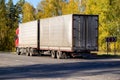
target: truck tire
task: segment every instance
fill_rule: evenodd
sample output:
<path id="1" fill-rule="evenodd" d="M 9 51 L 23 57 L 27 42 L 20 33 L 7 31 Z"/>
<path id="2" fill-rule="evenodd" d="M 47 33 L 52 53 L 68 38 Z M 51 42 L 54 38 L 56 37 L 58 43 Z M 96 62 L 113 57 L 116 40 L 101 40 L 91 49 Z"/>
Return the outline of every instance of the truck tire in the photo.
<path id="1" fill-rule="evenodd" d="M 59 51 L 57 51 L 57 59 L 67 59 L 67 54 L 63 52 Z"/>
<path id="2" fill-rule="evenodd" d="M 26 48 L 26 56 L 30 56 L 30 49 L 28 48 Z"/>
<path id="3" fill-rule="evenodd" d="M 61 59 L 62 57 L 62 52 L 61 51 L 57 51 L 57 59 Z"/>
<path id="4" fill-rule="evenodd" d="M 31 48 L 29 54 L 29 56 L 33 56 L 34 52 L 34 50 L 35 49 Z"/>
<path id="5" fill-rule="evenodd" d="M 16 51 L 17 55 L 20 55 L 21 53 L 19 48 L 16 48 Z"/>
<path id="6" fill-rule="evenodd" d="M 56 58 L 56 52 L 55 51 L 51 51 L 51 56 L 52 58 Z"/>
<path id="7" fill-rule="evenodd" d="M 69 58 L 68 57 L 67 53 L 63 52 L 62 54 L 62 58 L 65 59 Z"/>

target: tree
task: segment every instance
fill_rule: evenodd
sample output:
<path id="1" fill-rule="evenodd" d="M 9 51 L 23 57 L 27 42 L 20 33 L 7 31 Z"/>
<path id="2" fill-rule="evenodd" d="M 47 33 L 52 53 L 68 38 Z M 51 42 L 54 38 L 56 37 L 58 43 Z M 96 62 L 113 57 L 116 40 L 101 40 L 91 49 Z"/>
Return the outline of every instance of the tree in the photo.
<path id="1" fill-rule="evenodd" d="M 24 5 L 23 6 L 23 10 L 22 8 L 23 14 L 23 22 L 27 22 L 30 21 L 35 20 L 35 11 L 34 7 L 27 2 L 26 1 Z"/>
<path id="2" fill-rule="evenodd" d="M 13 23 L 15 19 L 15 7 L 13 3 L 13 0 L 9 0 L 6 7 L 7 11 L 6 9 L 7 13 L 8 17 L 7 15 L 8 23 L 7 21 L 9 28 L 15 27 L 13 26 L 14 24 Z"/>
<path id="3" fill-rule="evenodd" d="M 66 5 L 64 9 L 63 7 L 63 14 L 76 14 L 80 13 L 80 7 L 79 9 L 80 0 L 70 0 Z"/>
<path id="4" fill-rule="evenodd" d="M 86 8 L 86 4 L 87 0 L 80 0 L 79 8 L 81 13 L 85 13 L 84 12 Z"/>
<path id="5" fill-rule="evenodd" d="M 3 46 L 1 47 L 0 48 L 0 50 L 5 50 L 9 51 L 7 50 L 12 51 L 15 49 L 14 43 L 15 31 L 15 30 L 18 26 L 19 17 L 19 13 L 20 15 L 21 13 L 18 8 L 20 8 L 20 5 L 16 4 L 16 5 L 13 4 L 13 0 L 8 0 L 8 3 L 7 1 L 5 5 L 5 1 L 4 3 L 5 0 L 0 0 L 0 10 L 1 8 L 0 12 L 0 16 L 1 14 L 0 19 L 0 46 Z M 19 0 L 21 1 L 23 0 Z"/>
<path id="6" fill-rule="evenodd" d="M 119 16 L 120 10 L 120 4 L 119 6 L 120 1 L 118 0 L 109 0 L 109 9 L 107 13 L 106 14 L 107 19 L 106 24 L 108 24 L 108 31 L 110 36 L 116 36 L 118 41 L 117 42 L 116 46 L 117 44 L 117 50 L 120 51 L 120 44 L 119 46 L 120 42 L 120 36 L 119 38 L 120 34 L 120 31 L 119 33 L 120 29 L 120 23 L 119 25 L 120 21 L 120 14 Z M 112 43 L 111 48 L 114 49 L 113 45 L 115 44 L 113 44 Z"/>
<path id="7" fill-rule="evenodd" d="M 16 5 L 16 9 L 18 14 L 19 19 L 18 17 L 20 23 L 22 23 L 23 15 L 23 9 L 22 11 L 23 7 L 24 3 L 25 5 L 25 0 L 20 0 L 16 3 L 15 7 Z"/>
<path id="8" fill-rule="evenodd" d="M 120 7 L 119 3 L 120 1 L 118 0 L 87 0 L 86 5 L 85 13 L 88 14 L 98 14 L 99 16 L 99 25 L 100 23 L 99 28 L 99 46 L 100 50 L 105 51 L 106 49 L 106 47 L 105 38 L 109 36 L 117 36 L 118 38 L 117 46 L 117 50 L 120 50 L 120 45 L 119 47 L 120 42 L 119 38 L 120 34 L 119 32 L 120 28 L 119 25 L 120 27 L 119 23 L 120 21 L 119 17 L 120 18 L 119 14 L 120 12 Z M 114 43 L 113 45 L 112 43 L 111 48 L 114 49 L 113 47 Z"/>
<path id="9" fill-rule="evenodd" d="M 6 3 L 6 21 L 7 23 L 6 24 L 7 28 L 5 29 L 6 33 L 6 37 L 5 38 L 7 39 L 4 40 L 6 45 L 4 45 L 4 49 L 7 50 L 11 50 L 9 51 L 14 50 L 14 46 L 15 48 L 14 44 L 15 30 L 17 26 L 18 28 L 18 18 L 16 6 L 13 4 L 13 0 L 8 0 L 8 3 Z"/>
<path id="10" fill-rule="evenodd" d="M 105 0 L 87 0 L 86 5 L 85 14 L 95 14 L 99 15 L 99 25 L 100 23 L 99 28 L 99 46 L 100 50 L 105 50 L 106 49 L 105 38 L 106 37 L 109 35 L 108 30 L 108 28 L 106 22 L 107 19 L 106 14 L 108 12 L 109 8 L 107 7 L 109 7 L 108 0 L 103 1 Z"/>
<path id="11" fill-rule="evenodd" d="M 7 24 L 6 19 L 6 11 L 5 0 L 0 0 L 0 46 L 3 46 L 1 47 L 0 48 L 0 50 L 3 50 L 6 45 L 5 41 L 6 43 L 6 35 L 7 31 L 5 30 L 7 29 L 6 22 Z"/>
<path id="12" fill-rule="evenodd" d="M 67 14 L 80 13 L 81 5 L 80 4 L 81 0 L 69 0 L 71 1 L 65 0 L 42 0 L 39 4 L 37 8 L 39 12 L 38 11 L 37 18 L 44 18 L 49 17 L 62 15 Z"/>
<path id="13" fill-rule="evenodd" d="M 66 3 L 66 0 L 42 0 L 37 7 L 38 12 L 37 17 L 38 18 L 44 18 L 49 17 L 62 15 L 63 13 L 63 7 Z"/>

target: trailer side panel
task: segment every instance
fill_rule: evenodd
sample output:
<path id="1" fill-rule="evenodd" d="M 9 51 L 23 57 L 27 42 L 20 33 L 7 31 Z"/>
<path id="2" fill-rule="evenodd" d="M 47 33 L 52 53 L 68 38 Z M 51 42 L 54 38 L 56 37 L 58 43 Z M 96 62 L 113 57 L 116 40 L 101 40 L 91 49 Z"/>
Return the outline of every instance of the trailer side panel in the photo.
<path id="1" fill-rule="evenodd" d="M 43 19 L 40 20 L 40 48 L 42 49 L 51 50 L 55 50 L 68 51 L 72 51 L 72 15 L 66 15 L 64 16 L 60 16 L 51 18 Z"/>
<path id="2" fill-rule="evenodd" d="M 19 25 L 19 47 L 30 47 L 37 48 L 37 21 L 31 21 L 33 22 L 24 23 Z"/>

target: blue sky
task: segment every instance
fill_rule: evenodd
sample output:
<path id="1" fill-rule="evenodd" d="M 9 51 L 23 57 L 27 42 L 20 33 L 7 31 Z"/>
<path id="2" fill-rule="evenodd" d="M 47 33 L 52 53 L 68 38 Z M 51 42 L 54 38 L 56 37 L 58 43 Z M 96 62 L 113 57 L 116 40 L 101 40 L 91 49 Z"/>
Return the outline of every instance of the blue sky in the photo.
<path id="1" fill-rule="evenodd" d="M 36 8 L 36 7 L 41 0 L 24 0 L 28 2 Z M 19 0 L 13 0 L 14 4 L 15 3 Z M 7 1 L 9 0 L 5 0 Z"/>
<path id="2" fill-rule="evenodd" d="M 26 1 L 33 5 L 35 8 L 41 0 L 24 0 Z M 12 0 L 15 1 L 17 0 Z"/>

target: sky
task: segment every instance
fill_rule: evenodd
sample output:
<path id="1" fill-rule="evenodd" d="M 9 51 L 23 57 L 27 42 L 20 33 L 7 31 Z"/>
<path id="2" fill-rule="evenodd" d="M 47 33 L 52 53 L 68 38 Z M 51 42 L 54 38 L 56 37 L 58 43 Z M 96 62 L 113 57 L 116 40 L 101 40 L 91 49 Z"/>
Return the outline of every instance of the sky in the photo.
<path id="1" fill-rule="evenodd" d="M 24 0 L 28 2 L 36 8 L 38 4 L 41 0 Z M 19 0 L 13 0 L 14 4 L 15 3 Z M 9 0 L 7 0 L 7 1 L 8 1 Z"/>

